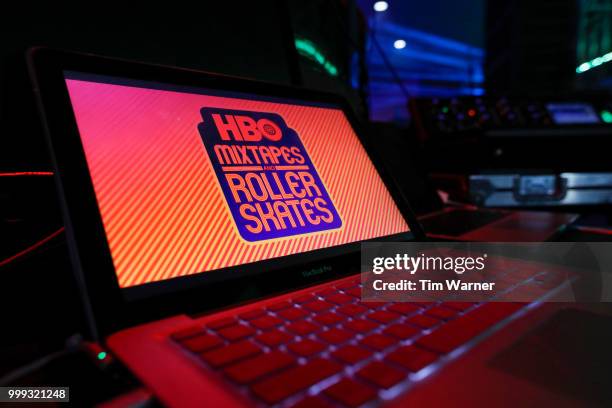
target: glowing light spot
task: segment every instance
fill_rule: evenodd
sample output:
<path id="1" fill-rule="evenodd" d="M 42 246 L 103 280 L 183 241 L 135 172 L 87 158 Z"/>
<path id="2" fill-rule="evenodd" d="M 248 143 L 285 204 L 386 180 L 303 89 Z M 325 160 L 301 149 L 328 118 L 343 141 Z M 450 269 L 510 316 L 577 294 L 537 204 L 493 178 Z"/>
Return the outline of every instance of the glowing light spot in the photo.
<path id="1" fill-rule="evenodd" d="M 387 10 L 389 6 L 387 2 L 385 1 L 376 1 L 373 6 L 373 9 L 377 12 L 383 12 Z"/>
<path id="2" fill-rule="evenodd" d="M 591 69 L 601 65 L 608 62 L 612 61 L 612 52 L 609 52 L 603 55 L 582 63 L 576 68 L 576 73 L 579 74 L 583 73 Z"/>
<path id="3" fill-rule="evenodd" d="M 399 39 L 395 41 L 393 45 L 395 49 L 402 49 L 406 47 L 406 41 L 402 39 Z"/>
<path id="4" fill-rule="evenodd" d="M 334 76 L 338 76 L 338 71 L 337 67 L 330 62 L 316 47 L 311 41 L 305 39 L 297 38 L 295 40 L 295 47 L 299 54 L 312 60 L 318 63 L 329 75 Z"/>
<path id="5" fill-rule="evenodd" d="M 578 73 L 581 73 L 586 71 L 590 69 L 591 68 L 591 64 L 587 62 L 583 63 L 576 69 L 577 74 Z"/>

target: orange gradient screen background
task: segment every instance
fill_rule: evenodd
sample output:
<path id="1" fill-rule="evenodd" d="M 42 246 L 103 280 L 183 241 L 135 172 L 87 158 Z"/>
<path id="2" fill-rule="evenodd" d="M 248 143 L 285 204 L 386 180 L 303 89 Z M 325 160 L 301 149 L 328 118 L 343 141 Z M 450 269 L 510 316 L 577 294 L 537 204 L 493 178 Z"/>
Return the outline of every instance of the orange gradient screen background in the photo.
<path id="1" fill-rule="evenodd" d="M 119 283 L 122 288 L 368 239 L 405 232 L 409 229 L 344 114 L 340 109 L 206 95 L 87 81 L 67 78 L 67 84 Z M 281 115 L 289 127 L 295 129 L 327 189 L 343 223 L 341 229 L 248 243 L 240 237 L 198 131 L 198 125 L 202 120 L 199 109 L 206 107 L 271 112 Z"/>

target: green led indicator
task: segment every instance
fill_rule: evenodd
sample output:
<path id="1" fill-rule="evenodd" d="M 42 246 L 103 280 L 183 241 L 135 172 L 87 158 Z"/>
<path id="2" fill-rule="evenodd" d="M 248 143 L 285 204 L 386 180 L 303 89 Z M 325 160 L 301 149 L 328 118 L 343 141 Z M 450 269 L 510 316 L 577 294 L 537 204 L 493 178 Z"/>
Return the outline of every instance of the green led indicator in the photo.
<path id="1" fill-rule="evenodd" d="M 107 353 L 103 351 L 104 352 L 99 352 L 97 356 L 98 359 L 100 360 L 104 360 L 106 358 L 107 354 Z"/>
<path id="2" fill-rule="evenodd" d="M 579 74 L 583 73 L 591 69 L 601 65 L 608 62 L 612 61 L 612 52 L 609 52 L 601 56 L 595 58 L 589 61 L 584 62 L 576 68 L 576 73 Z"/>
<path id="3" fill-rule="evenodd" d="M 311 59 L 320 64 L 327 73 L 332 76 L 338 76 L 338 71 L 337 67 L 332 64 L 316 47 L 313 43 L 306 39 L 296 38 L 295 41 L 295 46 L 299 54 Z"/>
<path id="4" fill-rule="evenodd" d="M 445 106 L 441 109 L 444 114 L 448 113 L 449 109 L 449 108 Z"/>
<path id="5" fill-rule="evenodd" d="M 605 110 L 601 112 L 601 116 L 602 120 L 606 123 L 612 123 L 612 112 L 608 111 L 609 110 Z"/>

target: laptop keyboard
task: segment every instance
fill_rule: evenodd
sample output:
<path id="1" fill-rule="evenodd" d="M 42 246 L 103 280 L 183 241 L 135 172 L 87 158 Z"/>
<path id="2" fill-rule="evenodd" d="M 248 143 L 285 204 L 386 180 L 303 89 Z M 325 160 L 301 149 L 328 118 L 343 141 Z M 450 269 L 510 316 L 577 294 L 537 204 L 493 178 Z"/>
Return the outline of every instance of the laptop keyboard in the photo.
<path id="1" fill-rule="evenodd" d="M 449 354 L 524 306 L 522 303 L 480 303 L 458 302 L 407 303 L 361 302 L 360 279 L 356 278 L 317 292 L 272 304 L 264 308 L 256 307 L 238 315 L 208 322 L 204 327 L 196 326 L 174 333 L 172 339 L 211 368 L 222 373 L 226 380 L 234 384 L 249 397 L 254 397 L 265 405 L 279 405 L 289 407 L 345 406 L 356 407 L 374 400 L 392 398 L 448 360 Z"/>

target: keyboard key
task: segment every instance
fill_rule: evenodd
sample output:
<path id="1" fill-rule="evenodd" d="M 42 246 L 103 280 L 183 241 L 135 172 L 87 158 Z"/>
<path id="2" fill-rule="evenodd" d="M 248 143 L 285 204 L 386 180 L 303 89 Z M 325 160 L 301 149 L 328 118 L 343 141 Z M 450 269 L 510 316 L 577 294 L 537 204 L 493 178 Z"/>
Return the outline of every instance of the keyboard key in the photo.
<path id="1" fill-rule="evenodd" d="M 489 302 L 491 303 L 486 303 L 475 309 L 470 311 L 468 315 L 483 322 L 491 323 L 496 323 L 508 317 L 523 307 L 524 303 L 498 302 Z"/>
<path id="2" fill-rule="evenodd" d="M 309 396 L 299 401 L 294 405 L 291 406 L 291 408 L 331 408 L 334 406 L 325 400 L 317 396 Z"/>
<path id="3" fill-rule="evenodd" d="M 460 302 L 454 301 L 456 302 L 450 301 L 452 302 L 444 302 L 442 305 L 449 308 L 456 310 L 461 312 L 466 310 L 475 305 L 475 303 L 473 302 Z"/>
<path id="4" fill-rule="evenodd" d="M 235 343 L 228 346 L 209 351 L 200 355 L 207 363 L 214 367 L 219 367 L 233 363 L 243 359 L 249 357 L 259 354 L 262 350 L 260 348 L 251 342 L 247 340 Z"/>
<path id="5" fill-rule="evenodd" d="M 431 333 L 417 340 L 417 344 L 432 351 L 443 354 L 451 351 L 480 334 L 494 323 L 484 320 L 480 320 L 473 312 L 467 314 L 447 323 Z"/>
<path id="6" fill-rule="evenodd" d="M 350 289 L 354 287 L 359 285 L 359 281 L 350 280 L 345 282 L 344 282 L 335 286 L 336 289 L 345 290 Z"/>
<path id="7" fill-rule="evenodd" d="M 327 347 L 322 343 L 311 339 L 306 338 L 297 342 L 289 344 L 287 348 L 294 353 L 304 357 L 308 357 L 320 352 Z"/>
<path id="8" fill-rule="evenodd" d="M 239 315 L 240 318 L 248 321 L 258 317 L 264 316 L 266 312 L 262 309 L 256 309 L 246 312 L 245 312 Z"/>
<path id="9" fill-rule="evenodd" d="M 183 341 L 181 344 L 190 351 L 196 353 L 200 353 L 214 348 L 220 346 L 223 342 L 217 337 L 213 335 L 207 334 L 203 334 L 195 337 L 191 337 Z"/>
<path id="10" fill-rule="evenodd" d="M 294 307 L 287 309 L 285 309 L 277 313 L 278 316 L 290 321 L 297 320 L 306 317 L 309 313 L 306 311 L 302 309 Z"/>
<path id="11" fill-rule="evenodd" d="M 414 336 L 420 332 L 420 330 L 412 326 L 405 324 L 398 323 L 390 326 L 384 329 L 383 333 L 389 336 L 391 336 L 401 340 L 405 340 Z"/>
<path id="12" fill-rule="evenodd" d="M 316 294 L 314 295 L 325 298 L 338 294 L 338 291 L 334 289 L 324 289 L 314 293 Z"/>
<path id="13" fill-rule="evenodd" d="M 369 310 L 363 306 L 356 304 L 345 304 L 347 305 L 340 306 L 336 311 L 347 316 L 352 317 L 365 313 L 365 312 Z"/>
<path id="14" fill-rule="evenodd" d="M 357 298 L 361 298 L 361 292 L 362 294 L 361 287 L 359 286 L 343 291 L 348 295 Z"/>
<path id="15" fill-rule="evenodd" d="M 211 329 L 215 330 L 228 326 L 232 325 L 236 323 L 236 319 L 233 317 L 227 317 L 225 318 L 218 319 L 207 323 L 206 326 Z"/>
<path id="16" fill-rule="evenodd" d="M 360 343 L 375 350 L 381 351 L 393 345 L 398 341 L 393 338 L 377 333 L 369 335 L 363 338 Z"/>
<path id="17" fill-rule="evenodd" d="M 288 367 L 296 363 L 295 358 L 286 353 L 279 351 L 273 351 L 269 353 L 262 354 L 250 359 L 240 362 L 225 369 L 225 374 L 236 383 L 243 384 L 252 382 L 263 376 Z"/>
<path id="18" fill-rule="evenodd" d="M 413 304 L 409 303 L 394 303 L 386 308 L 387 310 L 401 314 L 406 315 L 408 315 L 414 313 L 419 310 L 419 307 Z"/>
<path id="19" fill-rule="evenodd" d="M 402 366 L 412 372 L 416 372 L 429 365 L 438 359 L 438 355 L 423 349 L 411 345 L 401 347 L 388 354 L 386 358 L 389 361 Z"/>
<path id="20" fill-rule="evenodd" d="M 341 365 L 330 360 L 324 359 L 313 359 L 306 364 L 289 369 L 253 385 L 251 389 L 259 398 L 269 404 L 275 404 L 298 392 L 311 386 L 337 373 L 342 369 Z"/>
<path id="21" fill-rule="evenodd" d="M 294 337 L 286 333 L 276 329 L 272 329 L 274 330 L 267 331 L 257 336 L 256 340 L 270 347 L 274 347 L 286 343 Z"/>
<path id="22" fill-rule="evenodd" d="M 343 325 L 346 329 L 359 333 L 366 333 L 380 326 L 371 320 L 367 320 L 363 318 L 359 318 L 348 322 Z"/>
<path id="23" fill-rule="evenodd" d="M 368 364 L 358 371 L 357 375 L 362 378 L 367 380 L 381 388 L 389 388 L 400 382 L 405 378 L 405 374 L 401 371 L 382 362 L 376 361 Z"/>
<path id="24" fill-rule="evenodd" d="M 334 345 L 343 343 L 347 341 L 353 337 L 353 333 L 345 330 L 336 328 L 332 328 L 332 329 L 321 332 L 317 335 L 320 339 Z"/>
<path id="25" fill-rule="evenodd" d="M 311 311 L 316 312 L 320 312 L 328 310 L 332 308 L 333 304 L 320 300 L 314 300 L 316 301 L 309 302 L 303 305 L 303 307 Z"/>
<path id="26" fill-rule="evenodd" d="M 255 332 L 251 327 L 241 324 L 226 327 L 218 331 L 219 335 L 230 341 L 234 341 L 248 337 L 254 334 Z"/>
<path id="27" fill-rule="evenodd" d="M 443 320 L 447 320 L 451 319 L 455 316 L 457 315 L 457 311 L 453 310 L 454 309 L 447 308 L 440 306 L 435 306 L 423 312 L 427 315 Z"/>
<path id="28" fill-rule="evenodd" d="M 305 320 L 300 320 L 302 321 L 297 321 L 290 324 L 286 327 L 287 330 L 302 336 L 307 335 L 319 329 L 319 326 Z"/>
<path id="29" fill-rule="evenodd" d="M 406 322 L 419 327 L 426 329 L 430 328 L 440 323 L 440 320 L 437 319 L 430 316 L 425 315 L 421 314 L 417 314 L 407 319 Z"/>
<path id="30" fill-rule="evenodd" d="M 332 326 L 346 319 L 334 312 L 327 312 L 325 313 L 316 315 L 316 316 L 312 319 L 323 326 Z"/>
<path id="31" fill-rule="evenodd" d="M 429 334 L 418 340 L 418 344 L 423 347 L 438 353 L 443 354 L 448 353 L 484 332 L 490 325 L 473 319 L 462 319 L 456 323 L 443 326 L 439 329 Z M 452 335 L 452 339 L 447 337 Z"/>
<path id="32" fill-rule="evenodd" d="M 332 353 L 332 356 L 346 363 L 350 364 L 354 364 L 358 362 L 362 361 L 368 358 L 372 355 L 372 351 L 366 349 L 355 345 L 345 345 Z"/>
<path id="33" fill-rule="evenodd" d="M 293 305 L 288 301 L 280 301 L 282 302 L 277 302 L 270 305 L 266 308 L 267 310 L 276 312 L 277 311 L 291 307 Z"/>
<path id="34" fill-rule="evenodd" d="M 355 299 L 352 297 L 341 293 L 337 293 L 333 295 L 326 298 L 327 301 L 338 305 L 341 305 L 345 304 L 350 303 Z"/>
<path id="35" fill-rule="evenodd" d="M 250 324 L 257 328 L 264 330 L 267 329 L 277 326 L 283 323 L 283 321 L 276 317 L 267 315 L 262 317 L 254 319 L 255 320 L 250 321 Z"/>
<path id="36" fill-rule="evenodd" d="M 389 304 L 388 302 L 373 301 L 369 301 L 367 302 L 361 302 L 362 305 L 372 310 L 380 309 L 382 307 Z"/>
<path id="37" fill-rule="evenodd" d="M 401 317 L 399 314 L 392 312 L 381 310 L 374 312 L 367 315 L 368 318 L 377 321 L 381 323 L 388 323 L 395 320 L 399 319 Z"/>
<path id="38" fill-rule="evenodd" d="M 377 397 L 377 391 L 373 388 L 365 384 L 356 382 L 355 380 L 348 378 L 343 378 L 343 379 L 324 390 L 324 393 L 333 399 L 349 407 L 357 407 Z"/>
<path id="39" fill-rule="evenodd" d="M 204 331 L 202 327 L 198 326 L 194 326 L 183 329 L 174 333 L 170 336 L 173 340 L 178 341 L 183 340 L 187 338 L 192 337 L 196 335 L 204 333 Z"/>
<path id="40" fill-rule="evenodd" d="M 305 294 L 307 295 L 302 295 L 293 299 L 293 302 L 298 304 L 302 304 L 316 300 L 316 297 L 312 294 Z"/>

